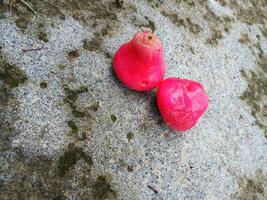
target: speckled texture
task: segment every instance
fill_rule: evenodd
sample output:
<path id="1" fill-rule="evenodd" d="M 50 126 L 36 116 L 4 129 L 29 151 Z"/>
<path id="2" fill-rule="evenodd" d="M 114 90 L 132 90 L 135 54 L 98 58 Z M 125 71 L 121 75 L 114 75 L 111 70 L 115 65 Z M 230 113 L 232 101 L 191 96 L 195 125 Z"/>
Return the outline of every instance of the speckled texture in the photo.
<path id="1" fill-rule="evenodd" d="M 267 12 L 266 1 L 203 0 L 199 1 L 172 0 L 160 1 L 153 0 L 119 1 L 106 0 L 96 1 L 75 0 L 45 1 L 27 1 L 37 13 L 37 18 L 32 22 L 33 13 L 20 1 L 13 1 L 12 8 L 8 0 L 0 1 L 0 146 L 0 199 L 141 199 L 267 199 L 267 175 L 266 104 Z M 122 43 L 129 40 L 136 31 L 153 29 L 164 45 L 164 55 L 167 68 L 165 77 L 181 77 L 198 81 L 205 86 L 210 102 L 209 109 L 193 129 L 185 133 L 174 132 L 163 123 L 156 106 L 155 91 L 143 93 L 131 91 L 119 82 L 112 71 L 111 63 L 113 55 Z M 4 66 L 13 66 L 13 73 L 3 73 Z M 40 48 L 34 51 L 26 50 Z"/>

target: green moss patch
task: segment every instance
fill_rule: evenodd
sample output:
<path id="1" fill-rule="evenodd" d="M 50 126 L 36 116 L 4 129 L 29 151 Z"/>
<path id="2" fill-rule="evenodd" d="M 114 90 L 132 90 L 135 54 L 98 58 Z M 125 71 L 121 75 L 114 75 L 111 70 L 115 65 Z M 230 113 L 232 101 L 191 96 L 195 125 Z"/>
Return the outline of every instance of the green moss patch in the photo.
<path id="1" fill-rule="evenodd" d="M 77 184 L 76 188 L 78 187 L 81 191 L 92 184 L 90 179 L 87 180 L 90 185 L 83 185 L 79 182 L 83 177 L 87 177 L 93 164 L 91 156 L 84 152 L 82 148 L 70 144 L 65 152 L 58 159 L 54 159 L 43 156 L 35 156 L 31 157 L 24 155 L 20 149 L 14 150 L 14 160 L 9 162 L 9 168 L 1 172 L 5 174 L 13 174 L 13 175 L 10 181 L 2 182 L 0 194 L 2 199 L 34 199 L 43 200 L 52 199 L 50 200 L 59 199 L 64 200 L 68 198 L 64 195 L 73 190 L 73 185 Z M 79 173 L 80 179 L 76 180 L 72 180 L 73 173 L 72 169 L 81 158 L 85 163 Z M 77 194 L 77 198 L 82 199 L 88 199 L 88 196 L 92 196 L 92 192 L 84 192 Z"/>
<path id="2" fill-rule="evenodd" d="M 61 176 L 65 176 L 72 167 L 76 164 L 78 160 L 83 159 L 90 167 L 93 163 L 92 158 L 84 152 L 82 148 L 78 147 L 75 147 L 74 144 L 70 144 L 69 143 L 68 148 L 60 158 L 59 157 L 58 164 L 58 175 Z"/>
<path id="3" fill-rule="evenodd" d="M 126 136 L 129 142 L 133 140 L 134 138 L 134 134 L 132 132 L 128 132 Z"/>
<path id="4" fill-rule="evenodd" d="M 77 109 L 76 102 L 79 94 L 82 94 L 88 92 L 88 88 L 84 86 L 77 89 L 76 90 L 72 89 L 66 85 L 64 85 L 65 98 L 62 100 L 69 105 L 72 111 L 73 116 L 76 117 L 84 117 L 86 116 L 86 112 L 82 111 L 80 111 Z"/>
<path id="5" fill-rule="evenodd" d="M 111 187 L 110 183 L 108 183 L 106 178 L 103 176 L 99 176 L 93 186 L 93 198 L 96 200 L 110 199 L 109 200 L 117 199 L 117 195 L 116 193 Z"/>
<path id="6" fill-rule="evenodd" d="M 27 81 L 27 77 L 25 73 L 18 67 L 14 65 L 7 62 L 8 61 L 2 60 L 0 57 L 0 80 L 2 80 L 7 88 L 13 89 L 13 88 L 17 87 L 21 84 L 25 83 Z"/>
<path id="7" fill-rule="evenodd" d="M 111 113 L 111 117 L 110 115 L 112 122 L 114 122 L 114 124 L 117 120 L 117 119 L 116 115 L 112 114 Z"/>
<path id="8" fill-rule="evenodd" d="M 78 132 L 78 128 L 76 124 L 74 124 L 76 123 L 71 120 L 69 120 L 67 124 L 68 126 L 72 131 L 72 133 L 77 134 Z"/>

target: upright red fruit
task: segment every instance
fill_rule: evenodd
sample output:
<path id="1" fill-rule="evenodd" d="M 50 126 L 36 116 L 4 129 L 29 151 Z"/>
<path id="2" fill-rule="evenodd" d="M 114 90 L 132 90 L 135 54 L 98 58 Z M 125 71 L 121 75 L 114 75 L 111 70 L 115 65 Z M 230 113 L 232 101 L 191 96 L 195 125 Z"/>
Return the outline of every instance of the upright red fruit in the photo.
<path id="1" fill-rule="evenodd" d="M 145 91 L 150 90 L 156 87 L 163 78 L 164 76 L 165 67 L 163 59 L 163 50 L 162 45 L 159 39 L 153 34 L 149 32 L 139 32 L 134 35 L 132 40 L 124 44 L 119 48 L 114 57 L 113 64 L 113 68 L 119 80 L 120 80 L 127 86 L 132 89 L 139 91 Z"/>
<path id="2" fill-rule="evenodd" d="M 205 92 L 204 88 L 200 83 L 193 81 L 185 79 L 175 78 L 170 78 L 161 82 L 158 89 L 157 94 L 157 101 L 160 112 L 165 122 L 172 128 L 179 131 L 185 131 L 193 127 L 206 110 L 208 106 L 208 98 Z"/>

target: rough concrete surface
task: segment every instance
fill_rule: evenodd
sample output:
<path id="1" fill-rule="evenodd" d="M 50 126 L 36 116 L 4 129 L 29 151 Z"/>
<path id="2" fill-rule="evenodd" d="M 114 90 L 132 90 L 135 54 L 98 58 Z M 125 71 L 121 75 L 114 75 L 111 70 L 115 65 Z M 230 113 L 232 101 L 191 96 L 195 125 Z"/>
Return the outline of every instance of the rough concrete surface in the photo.
<path id="1" fill-rule="evenodd" d="M 49 200 L 70 199 L 131 199 L 135 200 L 152 199 L 235 199 L 262 200 L 267 199 L 267 23 L 267 0 L 157 0 L 117 0 L 0 0 L 0 199 L 6 200 L 43 199 Z M 166 66 L 166 77 L 174 76 L 192 79 L 201 82 L 206 88 L 210 102 L 209 109 L 193 129 L 184 133 L 176 132 L 168 128 L 162 121 L 156 106 L 155 91 L 141 93 L 130 90 L 120 83 L 113 74 L 111 64 L 113 55 L 121 44 L 129 40 L 136 31 L 151 29 L 163 41 Z"/>

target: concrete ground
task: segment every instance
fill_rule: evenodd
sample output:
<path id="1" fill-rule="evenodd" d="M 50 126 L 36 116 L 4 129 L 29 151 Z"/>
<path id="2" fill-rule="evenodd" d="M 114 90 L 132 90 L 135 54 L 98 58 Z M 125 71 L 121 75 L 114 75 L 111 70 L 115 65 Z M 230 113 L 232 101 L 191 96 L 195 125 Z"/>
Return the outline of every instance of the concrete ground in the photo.
<path id="1" fill-rule="evenodd" d="M 43 199 L 49 200 L 70 199 L 131 199 L 135 200 L 152 199 L 219 199 L 262 200 L 267 199 L 267 25 L 267 0 L 163 0 L 117 0 L 10 0 L 0 0 L 0 199 L 6 200 Z M 167 68 L 165 77 L 180 77 L 192 79 L 200 82 L 205 86 L 210 102 L 209 109 L 192 130 L 182 133 L 171 130 L 163 123 L 156 106 L 155 91 L 143 93 L 130 90 L 120 83 L 113 74 L 111 62 L 114 54 L 121 44 L 131 39 L 134 33 L 141 30 L 151 30 L 160 38 L 164 46 L 164 55 Z"/>

